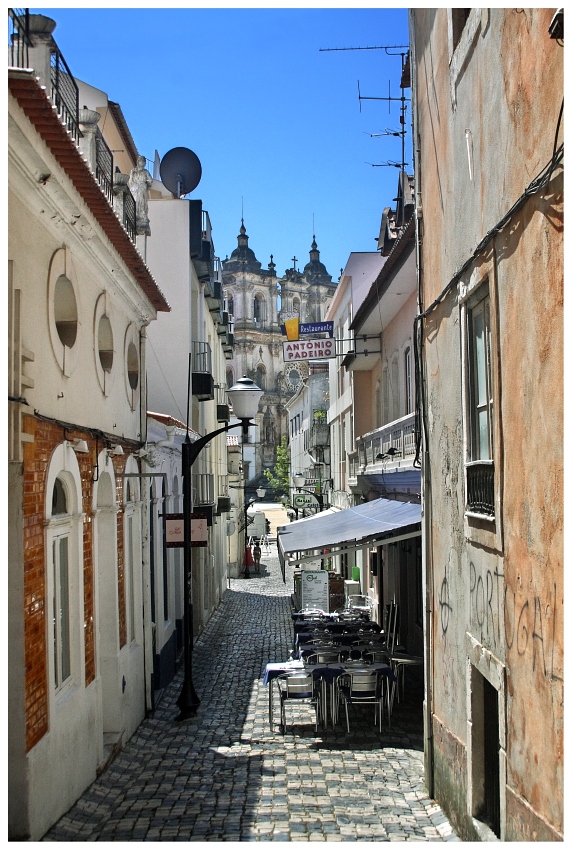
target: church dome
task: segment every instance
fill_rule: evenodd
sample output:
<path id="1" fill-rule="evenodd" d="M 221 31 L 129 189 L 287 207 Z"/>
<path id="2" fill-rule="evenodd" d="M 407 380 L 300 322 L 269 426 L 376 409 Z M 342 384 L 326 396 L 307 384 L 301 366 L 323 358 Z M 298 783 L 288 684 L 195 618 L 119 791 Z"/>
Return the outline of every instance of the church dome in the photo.
<path id="1" fill-rule="evenodd" d="M 253 251 L 248 245 L 248 237 L 244 225 L 244 221 L 242 218 L 239 236 L 237 237 L 238 245 L 232 252 L 230 258 L 224 260 L 222 264 L 225 272 L 236 272 L 245 271 L 257 273 L 261 271 L 261 264 L 257 259 Z"/>
<path id="2" fill-rule="evenodd" d="M 325 266 L 319 259 L 320 254 L 314 235 L 310 253 L 310 261 L 304 266 L 304 275 L 309 283 L 324 284 L 330 284 L 333 278 L 329 275 Z"/>

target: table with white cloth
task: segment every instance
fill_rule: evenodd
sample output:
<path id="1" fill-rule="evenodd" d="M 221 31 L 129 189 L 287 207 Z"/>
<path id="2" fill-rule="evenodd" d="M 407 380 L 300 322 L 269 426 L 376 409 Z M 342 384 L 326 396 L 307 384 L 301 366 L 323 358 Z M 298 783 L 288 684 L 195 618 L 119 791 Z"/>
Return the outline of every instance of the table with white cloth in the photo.
<path id="1" fill-rule="evenodd" d="M 286 662 L 272 662 L 267 664 L 262 679 L 263 684 L 269 686 L 269 724 L 272 732 L 273 720 L 273 683 L 274 679 L 286 673 L 293 672 L 300 672 L 304 671 L 304 664 L 302 660 L 291 660 Z"/>

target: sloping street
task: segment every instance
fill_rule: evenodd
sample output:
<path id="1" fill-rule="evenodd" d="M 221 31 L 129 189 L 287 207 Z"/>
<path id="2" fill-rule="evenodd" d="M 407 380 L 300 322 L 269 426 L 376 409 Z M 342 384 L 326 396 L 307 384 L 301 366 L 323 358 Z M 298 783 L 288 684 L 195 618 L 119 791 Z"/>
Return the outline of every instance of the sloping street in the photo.
<path id="1" fill-rule="evenodd" d="M 404 701 L 395 704 L 390 731 L 385 723 L 381 734 L 374 728 L 372 706 L 352 707 L 350 735 L 342 722 L 316 734 L 310 707 L 289 708 L 286 735 L 281 735 L 276 705 L 272 731 L 268 721 L 268 689 L 261 680 L 268 661 L 287 661 L 293 637 L 291 600 L 292 574 L 283 584 L 275 546 L 263 550 L 261 576 L 233 580 L 220 605 L 195 645 L 193 679 L 201 704 L 195 719 L 176 724 L 181 672 L 163 696 L 153 716 L 145 720 L 123 750 L 65 816 L 44 836 L 43 841 L 312 841 L 459 840 L 439 806 L 427 794 L 423 777 L 422 682 L 409 678 Z"/>

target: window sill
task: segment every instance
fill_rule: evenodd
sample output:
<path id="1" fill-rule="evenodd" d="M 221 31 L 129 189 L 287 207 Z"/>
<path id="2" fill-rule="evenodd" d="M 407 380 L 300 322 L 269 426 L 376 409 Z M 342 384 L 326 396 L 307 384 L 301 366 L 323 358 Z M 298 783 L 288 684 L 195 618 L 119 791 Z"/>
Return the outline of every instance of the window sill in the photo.
<path id="1" fill-rule="evenodd" d="M 488 515 L 468 512 L 465 512 L 464 531 L 465 538 L 472 543 L 486 548 L 491 550 L 495 550 L 502 555 L 502 538 L 500 530 L 500 525 L 496 517 L 492 517 Z"/>

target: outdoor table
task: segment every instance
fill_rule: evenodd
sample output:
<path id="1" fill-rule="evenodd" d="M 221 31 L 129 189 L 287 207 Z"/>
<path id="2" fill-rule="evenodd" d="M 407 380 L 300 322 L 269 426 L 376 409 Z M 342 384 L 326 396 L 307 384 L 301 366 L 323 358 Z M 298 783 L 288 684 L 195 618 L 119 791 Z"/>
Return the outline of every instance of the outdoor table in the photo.
<path id="1" fill-rule="evenodd" d="M 293 672 L 300 672 L 304 670 L 304 665 L 302 660 L 291 660 L 286 662 L 276 662 L 266 664 L 265 671 L 262 680 L 264 685 L 269 687 L 269 723 L 271 731 L 273 726 L 273 680 L 284 673 Z"/>
<path id="2" fill-rule="evenodd" d="M 324 708 L 324 724 L 327 729 L 327 692 L 329 684 L 332 727 L 336 724 L 336 711 L 334 687 L 336 681 L 341 675 L 357 670 L 365 670 L 369 672 L 375 672 L 379 677 L 384 675 L 389 681 L 396 682 L 396 676 L 390 665 L 383 662 L 370 663 L 364 662 L 336 662 L 311 664 L 303 663 L 304 671 L 311 673 L 314 679 L 321 679 Z M 390 710 L 390 703 L 388 699 L 388 713 Z"/>

